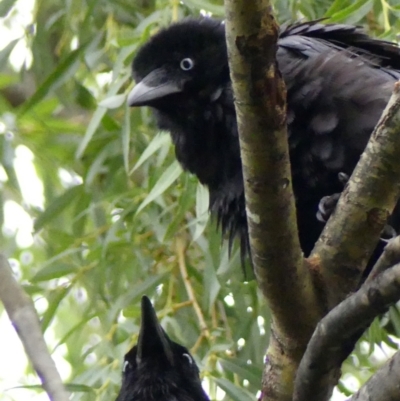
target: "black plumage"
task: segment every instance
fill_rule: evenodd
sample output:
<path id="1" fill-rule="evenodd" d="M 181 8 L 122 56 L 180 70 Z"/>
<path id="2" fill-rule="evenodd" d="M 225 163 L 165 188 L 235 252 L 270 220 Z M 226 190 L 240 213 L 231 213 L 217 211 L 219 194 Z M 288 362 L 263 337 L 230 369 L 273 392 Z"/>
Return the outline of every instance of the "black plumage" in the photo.
<path id="1" fill-rule="evenodd" d="M 282 27 L 278 44 L 277 60 L 287 87 L 287 118 L 290 154 L 300 240 L 305 256 L 310 253 L 324 225 L 316 217 L 321 199 L 341 191 L 344 185 L 338 178 L 339 173 L 351 174 L 390 96 L 394 82 L 400 78 L 400 51 L 397 45 L 368 37 L 360 28 L 341 24 L 325 24 L 315 21 Z M 131 106 L 147 105 L 153 108 L 159 128 L 170 132 L 175 146 L 176 155 L 183 168 L 195 174 L 201 182 L 210 189 L 210 211 L 216 216 L 224 234 L 228 234 L 231 242 L 236 235 L 240 237 L 242 250 L 248 251 L 248 237 L 238 136 L 232 90 L 230 81 L 223 23 L 209 18 L 184 20 L 160 31 L 139 50 L 133 62 L 133 75 L 137 84 L 127 98 Z M 400 218 L 392 224 L 399 229 Z"/>
<path id="2" fill-rule="evenodd" d="M 202 388 L 198 368 L 193 358 L 185 347 L 171 340 L 160 325 L 150 300 L 144 295 L 141 305 L 142 318 L 138 342 L 124 357 L 122 386 L 116 401 L 209 401 L 208 397 Z"/>

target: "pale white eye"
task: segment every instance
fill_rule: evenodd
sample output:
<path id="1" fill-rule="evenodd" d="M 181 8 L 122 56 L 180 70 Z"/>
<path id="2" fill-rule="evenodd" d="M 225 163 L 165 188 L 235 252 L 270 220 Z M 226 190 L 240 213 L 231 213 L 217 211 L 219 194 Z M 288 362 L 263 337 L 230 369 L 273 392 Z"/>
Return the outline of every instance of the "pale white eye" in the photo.
<path id="1" fill-rule="evenodd" d="M 185 353 L 181 355 L 188 360 L 189 364 L 192 364 L 193 363 L 193 359 L 192 358 L 189 354 Z"/>
<path id="2" fill-rule="evenodd" d="M 124 372 L 124 373 L 129 369 L 132 367 L 130 363 L 128 362 L 130 361 L 125 361 L 123 367 L 122 372 Z"/>
<path id="3" fill-rule="evenodd" d="M 180 64 L 180 68 L 185 71 L 191 70 L 194 66 L 194 61 L 190 58 L 185 58 L 181 60 Z"/>

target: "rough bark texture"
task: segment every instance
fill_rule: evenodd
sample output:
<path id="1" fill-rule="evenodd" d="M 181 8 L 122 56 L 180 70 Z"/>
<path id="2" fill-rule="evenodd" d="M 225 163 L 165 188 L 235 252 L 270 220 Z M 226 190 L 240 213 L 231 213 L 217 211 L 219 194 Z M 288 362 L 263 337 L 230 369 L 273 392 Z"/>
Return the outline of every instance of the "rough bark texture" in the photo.
<path id="1" fill-rule="evenodd" d="M 377 373 L 371 377 L 369 381 L 353 396 L 347 401 L 396 401 L 400 400 L 400 382 L 399 378 L 400 366 L 400 351 L 398 351 L 383 367 L 379 369 Z"/>
<path id="2" fill-rule="evenodd" d="M 328 222 L 309 259 L 311 264 L 320 266 L 323 281 L 326 285 L 329 309 L 336 305 L 357 287 L 364 268 L 377 242 L 388 215 L 392 212 L 400 194 L 400 143 L 399 139 L 400 125 L 400 83 L 396 83 L 393 94 L 359 162 L 339 200 L 335 213 Z"/>
<path id="3" fill-rule="evenodd" d="M 41 382 L 51 401 L 68 401 L 69 397 L 63 385 L 55 364 L 48 351 L 41 330 L 39 320 L 32 302 L 12 276 L 12 272 L 6 258 L 0 254 L 0 299 L 3 303 L 8 315 L 24 346 L 26 352 L 35 370 L 40 378 Z"/>
<path id="4" fill-rule="evenodd" d="M 374 266 L 367 279 L 366 282 L 367 283 L 371 282 L 374 279 L 381 273 L 387 269 L 400 262 L 400 236 L 397 236 L 389 241 L 384 250 L 382 254 Z"/>
<path id="5" fill-rule="evenodd" d="M 387 310 L 389 306 L 400 299 L 400 263 L 376 277 L 376 279 L 365 285 L 356 293 L 345 300 L 324 317 L 318 325 L 312 337 L 299 367 L 295 383 L 294 401 L 328 401 L 340 376 L 340 366 L 352 351 L 356 343 L 366 329 L 372 322 L 374 318 Z M 392 398 L 376 398 L 372 397 L 371 400 L 384 401 Z M 393 387 L 398 386 L 399 381 L 397 376 L 395 383 L 389 383 Z"/>
<path id="6" fill-rule="evenodd" d="M 286 127 L 285 87 L 275 59 L 277 46 L 278 27 L 271 13 L 269 1 L 225 0 L 228 51 L 232 82 L 234 91 L 244 177 L 247 214 L 253 263 L 259 285 L 269 303 L 273 317 L 271 341 L 267 353 L 267 360 L 263 383 L 263 398 L 270 400 L 291 400 L 294 376 L 302 354 L 320 316 L 310 274 L 303 260 L 298 238 L 295 215 L 295 204 L 292 190 Z"/>

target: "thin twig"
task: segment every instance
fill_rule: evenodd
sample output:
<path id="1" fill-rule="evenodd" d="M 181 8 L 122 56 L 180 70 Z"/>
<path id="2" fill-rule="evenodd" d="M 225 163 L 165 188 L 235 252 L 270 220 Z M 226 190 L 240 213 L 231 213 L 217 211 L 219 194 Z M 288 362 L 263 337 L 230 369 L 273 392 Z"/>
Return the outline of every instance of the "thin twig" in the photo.
<path id="1" fill-rule="evenodd" d="M 44 389 L 47 393 L 51 401 L 68 401 L 69 396 L 64 387 L 61 378 L 54 362 L 50 355 L 43 337 L 38 317 L 32 301 L 26 294 L 14 278 L 9 264 L 6 258 L 0 253 L 0 298 L 3 303 L 9 317 L 22 342 L 28 357 L 30 360 L 42 383 Z"/>
<path id="2" fill-rule="evenodd" d="M 178 263 L 182 279 L 184 283 L 189 299 L 192 303 L 199 322 L 200 328 L 204 334 L 209 339 L 210 335 L 204 316 L 195 296 L 195 293 L 191 284 L 186 265 L 185 258 L 185 244 L 184 239 L 179 235 L 176 240 L 176 250 L 178 259 Z"/>
<path id="3" fill-rule="evenodd" d="M 205 337 L 203 333 L 200 334 L 200 335 L 193 346 L 194 347 L 191 347 L 190 351 L 192 354 L 196 354 L 197 350 L 199 347 L 202 341 Z"/>

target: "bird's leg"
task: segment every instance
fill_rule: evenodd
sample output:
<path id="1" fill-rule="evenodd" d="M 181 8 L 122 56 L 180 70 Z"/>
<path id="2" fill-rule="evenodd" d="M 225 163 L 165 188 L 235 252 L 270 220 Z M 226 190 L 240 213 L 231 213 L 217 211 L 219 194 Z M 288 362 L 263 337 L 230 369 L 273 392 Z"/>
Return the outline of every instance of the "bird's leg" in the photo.
<path id="1" fill-rule="evenodd" d="M 335 209 L 341 193 L 336 193 L 329 196 L 326 196 L 321 199 L 318 206 L 318 210 L 316 216 L 319 221 L 325 224 Z M 397 234 L 393 227 L 387 224 L 383 228 L 380 239 L 385 242 L 387 242 L 391 239 L 395 237 Z M 350 177 L 341 171 L 338 175 L 339 182 L 343 184 L 343 188 L 347 183 Z"/>

